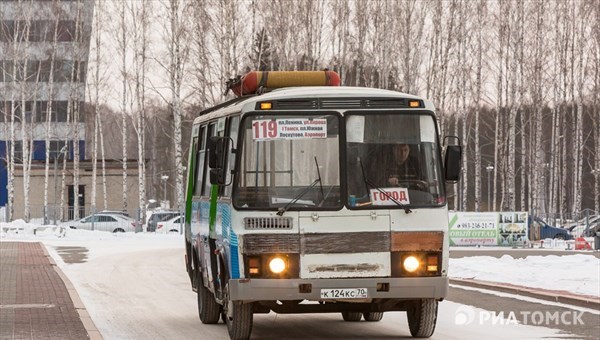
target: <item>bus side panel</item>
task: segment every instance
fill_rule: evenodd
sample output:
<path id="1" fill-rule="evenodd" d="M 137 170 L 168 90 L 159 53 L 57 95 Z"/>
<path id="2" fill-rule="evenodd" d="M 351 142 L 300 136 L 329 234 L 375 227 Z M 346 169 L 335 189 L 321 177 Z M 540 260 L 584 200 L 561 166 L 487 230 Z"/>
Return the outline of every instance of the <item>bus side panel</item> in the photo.
<path id="1" fill-rule="evenodd" d="M 230 202 L 218 202 L 218 211 L 217 224 L 218 222 L 217 228 L 221 230 L 221 237 L 223 241 L 223 247 L 226 253 L 226 257 L 228 265 L 228 273 L 230 278 L 235 279 L 240 278 L 240 269 L 238 249 L 238 240 L 237 235 L 233 230 L 231 225 L 232 221 L 231 216 L 231 206 Z"/>
<path id="2" fill-rule="evenodd" d="M 210 252 L 208 240 L 209 234 L 209 215 L 210 201 L 203 199 L 192 202 L 192 207 L 193 211 L 192 216 L 192 234 L 196 241 L 195 246 L 197 251 L 200 269 L 202 272 L 203 276 L 209 283 L 208 287 L 212 287 L 212 277 L 210 267 L 211 263 L 210 258 Z"/>

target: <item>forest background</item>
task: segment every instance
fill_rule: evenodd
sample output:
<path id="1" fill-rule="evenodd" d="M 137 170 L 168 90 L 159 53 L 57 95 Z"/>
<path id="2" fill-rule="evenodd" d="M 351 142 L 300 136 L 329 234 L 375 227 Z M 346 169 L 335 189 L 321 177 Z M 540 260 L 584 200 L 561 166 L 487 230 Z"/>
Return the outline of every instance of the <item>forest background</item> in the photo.
<path id="1" fill-rule="evenodd" d="M 450 208 L 459 211 L 524 211 L 560 219 L 577 218 L 587 211 L 600 212 L 600 2 L 592 0 L 567 1 L 403 0 L 208 0 L 198 1 L 176 0 L 98 0 L 95 4 L 86 82 L 85 116 L 87 140 L 86 158 L 91 159 L 95 169 L 108 160 L 120 161 L 123 166 L 123 202 L 95 201 L 96 185 L 102 185 L 102 172 L 94 172 L 92 207 L 129 210 L 127 192 L 127 160 L 137 159 L 139 188 L 138 207 L 146 207 L 149 199 L 169 198 L 175 208 L 182 206 L 191 120 L 202 110 L 226 100 L 225 81 L 249 70 L 335 70 L 341 75 L 342 85 L 384 88 L 427 97 L 436 105 L 442 135 L 459 135 L 463 144 L 462 180 L 455 186 Z"/>

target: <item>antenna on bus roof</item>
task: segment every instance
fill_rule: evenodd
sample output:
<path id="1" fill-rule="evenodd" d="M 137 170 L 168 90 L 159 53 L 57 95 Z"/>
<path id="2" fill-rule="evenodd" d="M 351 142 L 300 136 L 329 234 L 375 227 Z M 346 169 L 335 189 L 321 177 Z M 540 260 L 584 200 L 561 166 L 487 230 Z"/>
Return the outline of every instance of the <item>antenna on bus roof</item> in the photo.
<path id="1" fill-rule="evenodd" d="M 226 97 L 230 90 L 238 86 L 242 81 L 242 77 L 241 75 L 237 75 L 237 76 L 226 81 L 226 89 L 224 95 Z"/>

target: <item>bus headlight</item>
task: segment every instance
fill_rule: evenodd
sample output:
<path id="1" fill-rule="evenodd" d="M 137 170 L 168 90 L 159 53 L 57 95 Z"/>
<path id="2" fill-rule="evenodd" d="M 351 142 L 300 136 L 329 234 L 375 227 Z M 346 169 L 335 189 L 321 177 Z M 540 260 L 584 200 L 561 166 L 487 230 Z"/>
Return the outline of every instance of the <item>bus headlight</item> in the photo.
<path id="1" fill-rule="evenodd" d="M 403 264 L 404 269 L 408 272 L 414 272 L 419 268 L 420 264 L 419 260 L 414 256 L 409 256 L 404 259 Z"/>
<path id="2" fill-rule="evenodd" d="M 286 268 L 286 264 L 284 260 L 279 257 L 275 257 L 269 260 L 269 268 L 271 272 L 275 274 L 279 274 L 283 272 Z"/>

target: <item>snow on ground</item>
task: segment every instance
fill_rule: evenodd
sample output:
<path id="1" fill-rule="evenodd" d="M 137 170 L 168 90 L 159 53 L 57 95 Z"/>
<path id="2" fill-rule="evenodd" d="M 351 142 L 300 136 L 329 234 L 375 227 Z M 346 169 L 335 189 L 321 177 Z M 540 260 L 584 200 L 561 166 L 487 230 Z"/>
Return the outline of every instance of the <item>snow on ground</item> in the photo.
<path id="1" fill-rule="evenodd" d="M 67 229 L 51 225 L 43 225 L 27 223 L 22 220 L 18 220 L 8 223 L 0 223 L 0 241 L 14 240 L 19 241 L 38 241 L 52 247 L 69 246 L 87 247 L 87 261 L 103 256 L 110 255 L 116 252 L 121 253 L 130 253 L 150 249 L 184 248 L 183 236 L 178 234 L 132 233 L 109 233 L 105 232 Z M 53 256 L 59 266 L 63 269 L 64 262 L 57 256 Z M 53 249 L 47 248 L 52 254 Z"/>
<path id="2" fill-rule="evenodd" d="M 543 288 L 553 290 L 564 290 L 574 293 L 600 297 L 600 260 L 593 255 L 576 254 L 559 256 L 554 255 L 542 256 L 529 256 L 525 258 L 514 258 L 509 255 L 505 255 L 500 258 L 496 258 L 488 256 L 477 256 L 454 259 L 450 259 L 449 274 L 450 278 L 465 278 L 507 283 L 536 288 Z"/>

